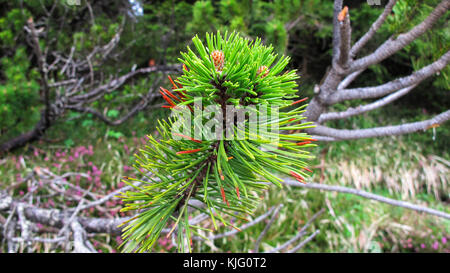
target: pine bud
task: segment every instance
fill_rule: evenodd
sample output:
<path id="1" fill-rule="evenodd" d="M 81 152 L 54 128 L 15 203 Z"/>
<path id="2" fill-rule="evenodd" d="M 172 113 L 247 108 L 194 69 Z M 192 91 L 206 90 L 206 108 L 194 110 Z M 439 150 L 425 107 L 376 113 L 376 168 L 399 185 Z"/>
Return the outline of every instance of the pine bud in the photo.
<path id="1" fill-rule="evenodd" d="M 211 55 L 213 59 L 214 65 L 217 71 L 222 71 L 224 63 L 224 53 L 222 51 L 216 50 L 214 51 L 213 51 Z"/>
<path id="2" fill-rule="evenodd" d="M 258 77 L 261 73 L 264 73 L 260 76 L 263 78 L 265 77 L 269 74 L 269 70 L 267 66 L 260 66 L 257 71 L 257 72 Z"/>

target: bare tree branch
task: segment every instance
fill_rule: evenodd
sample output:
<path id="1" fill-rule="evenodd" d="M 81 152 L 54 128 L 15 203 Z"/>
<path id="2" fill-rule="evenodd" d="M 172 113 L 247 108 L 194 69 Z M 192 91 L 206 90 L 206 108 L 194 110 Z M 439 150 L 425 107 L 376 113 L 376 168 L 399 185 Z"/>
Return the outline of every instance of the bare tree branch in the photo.
<path id="1" fill-rule="evenodd" d="M 257 253 L 259 249 L 260 244 L 263 238 L 266 234 L 274 222 L 277 217 L 280 210 L 283 206 L 283 204 L 279 204 L 274 211 L 272 216 L 266 226 L 260 234 L 255 243 L 255 245 L 253 251 L 253 252 Z"/>
<path id="2" fill-rule="evenodd" d="M 337 57 L 338 55 L 339 57 L 340 34 L 339 27 L 338 15 L 342 10 L 343 0 L 336 0 L 334 1 L 333 20 L 333 56 Z"/>
<path id="3" fill-rule="evenodd" d="M 293 28 L 300 22 L 304 19 L 304 15 L 303 14 L 301 15 L 294 20 L 285 24 L 284 28 L 286 29 L 286 32 L 288 32 Z"/>
<path id="4" fill-rule="evenodd" d="M 431 119 L 422 121 L 403 124 L 399 125 L 391 126 L 379 127 L 364 129 L 355 129 L 351 130 L 345 129 L 336 129 L 320 125 L 318 125 L 314 128 L 309 129 L 307 130 L 313 134 L 317 134 L 334 138 L 336 140 L 346 140 L 366 138 L 388 136 L 392 136 L 406 134 L 416 132 L 422 130 L 426 130 L 432 127 L 436 127 L 450 119 L 450 110 L 449 110 L 438 115 Z"/>
<path id="5" fill-rule="evenodd" d="M 430 14 L 425 20 L 406 33 L 401 34 L 396 37 L 392 37 L 389 39 L 379 47 L 371 54 L 362 58 L 355 60 L 350 67 L 349 72 L 352 72 L 363 69 L 371 65 L 378 63 L 392 55 L 409 44 L 424 33 L 431 28 L 436 21 L 449 10 L 450 6 L 450 1 L 446 0 L 443 0 Z"/>
<path id="6" fill-rule="evenodd" d="M 295 253 L 299 250 L 309 242 L 316 237 L 316 235 L 320 233 L 320 230 L 317 230 L 315 231 L 303 241 L 299 243 L 299 244 L 292 249 L 287 252 L 289 253 Z"/>
<path id="7" fill-rule="evenodd" d="M 259 216 L 253 220 L 241 226 L 237 229 L 233 230 L 227 232 L 206 237 L 207 239 L 212 241 L 218 239 L 225 237 L 228 237 L 236 234 L 241 231 L 251 227 L 257 224 L 265 219 L 272 214 L 275 208 L 276 207 L 271 207 L 267 212 Z M 204 241 L 204 239 L 200 237 L 196 236 L 193 236 L 192 239 L 202 241 Z"/>
<path id="8" fill-rule="evenodd" d="M 388 16 L 392 11 L 394 5 L 396 4 L 397 0 L 390 0 L 383 11 L 377 19 L 371 26 L 369 30 L 355 43 L 351 49 L 350 54 L 350 55 L 353 59 L 356 55 L 366 44 L 375 34 L 382 25 Z"/>
<path id="9" fill-rule="evenodd" d="M 70 225 L 72 230 L 73 230 L 74 244 L 74 252 L 77 253 L 90 253 L 97 252 L 92 250 L 87 247 L 85 242 L 86 240 L 86 235 L 84 230 L 80 224 L 76 221 L 72 221 Z"/>
<path id="10" fill-rule="evenodd" d="M 395 206 L 401 207 L 420 212 L 441 217 L 446 219 L 450 219 L 450 214 L 448 213 L 418 205 L 412 204 L 408 202 L 396 200 L 357 189 L 340 186 L 328 185 L 325 184 L 311 183 L 304 184 L 292 179 L 284 179 L 283 183 L 290 186 L 300 187 L 314 189 L 336 192 L 345 193 L 356 195 L 364 198 L 373 200 Z"/>
<path id="11" fill-rule="evenodd" d="M 135 76 L 139 74 L 146 74 L 154 72 L 179 72 L 181 69 L 181 65 L 172 65 L 170 66 L 156 66 L 141 68 L 130 72 L 117 78 L 112 80 L 107 83 L 100 86 L 92 90 L 80 95 L 74 96 L 70 99 L 71 103 L 75 104 L 78 102 L 85 102 L 89 100 L 96 96 L 103 95 L 105 92 L 110 93 L 115 90 L 121 86 L 130 79 Z"/>
<path id="12" fill-rule="evenodd" d="M 37 59 L 38 65 L 38 69 L 41 76 L 41 80 L 42 94 L 41 98 L 43 99 L 45 106 L 44 112 L 45 119 L 48 123 L 49 119 L 50 103 L 50 98 L 47 72 L 46 63 L 39 44 L 38 37 L 32 17 L 30 17 L 27 22 L 28 27 L 30 32 L 33 49 Z"/>
<path id="13" fill-rule="evenodd" d="M 41 97 L 44 102 L 45 106 L 43 111 L 41 111 L 41 118 L 32 130 L 17 137 L 11 139 L 0 145 L 0 156 L 5 152 L 17 147 L 20 147 L 24 145 L 29 142 L 39 139 L 45 132 L 50 126 L 51 122 L 50 111 L 51 113 L 50 94 L 47 75 L 47 70 L 45 61 L 41 51 L 37 35 L 32 18 L 29 18 L 27 22 L 29 31 L 31 36 L 32 46 L 37 58 L 38 64 L 38 69 L 41 76 L 41 82 L 42 92 Z"/>
<path id="14" fill-rule="evenodd" d="M 351 45 L 351 33 L 350 18 L 347 5 L 345 6 L 343 10 L 339 13 L 338 17 L 340 36 L 340 48 L 339 52 L 338 65 L 344 69 L 348 67 L 349 59 L 349 53 Z"/>
<path id="15" fill-rule="evenodd" d="M 371 87 L 367 87 L 348 89 L 343 89 L 339 90 L 327 98 L 327 104 L 333 104 L 347 100 L 375 98 L 383 96 L 388 94 L 394 91 L 413 85 L 417 84 L 429 77 L 440 71 L 447 66 L 450 61 L 450 51 L 448 51 L 437 60 L 429 65 L 424 67 L 408 76 L 400 78 L 378 86 Z"/>
<path id="16" fill-rule="evenodd" d="M 356 108 L 350 108 L 345 111 L 339 112 L 330 112 L 322 114 L 319 118 L 318 123 L 322 123 L 331 120 L 342 119 L 357 115 L 382 107 L 394 101 L 408 93 L 418 85 L 416 84 L 399 90 L 398 91 L 372 103 L 365 105 L 361 105 Z"/>
<path id="17" fill-rule="evenodd" d="M 363 71 L 364 70 L 359 70 L 350 74 L 340 82 L 337 88 L 337 90 L 340 90 L 345 88 L 359 76 Z"/>
<path id="18" fill-rule="evenodd" d="M 272 249 L 267 253 L 273 253 L 278 252 L 286 248 L 293 243 L 297 241 L 305 235 L 306 233 L 307 228 L 321 215 L 326 211 L 322 208 L 319 212 L 315 213 L 300 230 L 297 234 L 297 235 L 292 238 L 278 247 Z"/>
<path id="19" fill-rule="evenodd" d="M 161 80 L 161 76 L 156 80 L 155 80 L 149 90 L 145 96 L 141 97 L 141 100 L 137 103 L 135 105 L 129 112 L 122 117 L 114 121 L 109 120 L 109 119 L 98 111 L 94 109 L 77 105 L 67 105 L 66 108 L 75 111 L 85 113 L 91 113 L 102 121 L 111 126 L 116 126 L 121 124 L 125 122 L 139 112 L 147 108 L 149 104 L 153 101 L 156 96 L 159 96 L 159 93 L 155 91 Z M 158 105 L 153 105 L 151 108 L 160 107 L 159 103 Z"/>

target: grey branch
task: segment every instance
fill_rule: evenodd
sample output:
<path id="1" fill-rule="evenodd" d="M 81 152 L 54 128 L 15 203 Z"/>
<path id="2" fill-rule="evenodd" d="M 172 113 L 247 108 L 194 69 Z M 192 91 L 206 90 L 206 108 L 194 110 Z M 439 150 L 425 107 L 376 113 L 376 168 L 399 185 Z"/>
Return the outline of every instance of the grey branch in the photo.
<path id="1" fill-rule="evenodd" d="M 340 40 L 339 42 L 340 46 L 338 62 L 339 66 L 343 68 L 347 68 L 350 60 L 349 55 L 349 53 L 351 45 L 351 33 L 350 18 L 348 10 L 348 7 L 344 7 L 345 11 L 341 12 L 346 12 L 345 16 L 342 21 L 339 21 Z"/>
<path id="2" fill-rule="evenodd" d="M 86 242 L 86 234 L 84 230 L 80 224 L 76 221 L 72 221 L 71 226 L 70 224 L 72 231 L 73 229 L 74 245 L 74 252 L 77 253 L 93 253 L 97 251 L 91 249 L 87 247 Z"/>
<path id="3" fill-rule="evenodd" d="M 315 183 L 310 183 L 304 184 L 292 179 L 285 179 L 283 183 L 287 185 L 306 188 L 322 190 L 335 192 L 346 193 L 356 195 L 364 198 L 373 200 L 395 206 L 401 207 L 420 212 L 444 218 L 450 220 L 450 214 L 437 210 L 418 205 L 412 204 L 408 202 L 393 199 L 361 190 L 356 189 L 347 187 L 330 185 Z"/>
<path id="4" fill-rule="evenodd" d="M 397 79 L 389 82 L 382 85 L 371 87 L 366 87 L 350 89 L 345 89 L 339 90 L 327 98 L 327 104 L 333 104 L 347 100 L 362 99 L 375 98 L 379 97 L 384 96 L 394 91 L 413 85 L 417 84 L 429 77 L 440 71 L 447 66 L 450 61 L 450 51 L 447 51 L 444 55 L 434 62 L 424 67 L 408 76 Z"/>
<path id="5" fill-rule="evenodd" d="M 98 111 L 92 108 L 78 105 L 67 105 L 66 108 L 75 111 L 83 113 L 90 113 L 102 121 L 109 125 L 114 126 L 120 125 L 128 120 L 138 113 L 138 112 L 148 108 L 149 104 L 160 94 L 155 91 L 161 80 L 160 76 L 152 85 L 145 96 L 141 97 L 139 102 L 134 105 L 132 109 L 128 111 L 125 115 L 118 119 L 113 121 L 109 119 Z M 161 105 L 153 105 L 152 108 L 157 107 Z"/>
<path id="6" fill-rule="evenodd" d="M 314 239 L 316 235 L 320 233 L 320 230 L 317 230 L 315 231 L 303 241 L 301 242 L 296 246 L 292 249 L 287 252 L 289 253 L 294 253 L 301 249 L 304 246 L 313 239 Z"/>
<path id="7" fill-rule="evenodd" d="M 41 96 L 45 104 L 45 107 L 42 115 L 44 124 L 48 124 L 50 121 L 49 114 L 50 116 L 50 92 L 48 82 L 47 67 L 46 63 L 45 58 L 40 47 L 38 36 L 38 34 L 35 28 L 34 22 L 32 17 L 30 17 L 27 22 L 27 23 L 31 37 L 32 46 L 37 59 L 38 64 L 38 68 L 41 78 L 42 95 Z"/>
<path id="8" fill-rule="evenodd" d="M 333 56 L 339 56 L 340 34 L 339 27 L 338 15 L 341 11 L 342 10 L 343 0 L 335 0 L 334 2 L 333 27 Z"/>
<path id="9" fill-rule="evenodd" d="M 377 19 L 371 26 L 369 30 L 354 44 L 350 51 L 350 55 L 353 59 L 356 55 L 366 44 L 375 34 L 382 25 L 386 19 L 387 17 L 391 12 L 394 5 L 396 4 L 397 0 L 390 0 L 383 11 Z"/>
<path id="10" fill-rule="evenodd" d="M 323 136 L 327 136 L 335 139 L 336 140 L 347 140 L 376 137 L 391 136 L 406 134 L 428 129 L 435 126 L 438 126 L 446 121 L 450 119 L 450 110 L 449 110 L 436 116 L 431 119 L 417 122 L 407 123 L 399 125 L 391 126 L 379 127 L 364 129 L 336 129 L 328 127 L 322 125 L 318 125 L 314 128 L 308 129 L 308 133 L 317 134 Z"/>
<path id="11" fill-rule="evenodd" d="M 74 104 L 78 102 L 85 102 L 100 95 L 101 96 L 106 93 L 110 93 L 120 87 L 130 79 L 140 74 L 146 74 L 154 72 L 179 72 L 182 66 L 179 65 L 170 65 L 166 66 L 157 66 L 142 68 L 135 70 L 131 71 L 128 73 L 110 81 L 108 83 L 101 85 L 94 89 L 83 94 L 71 97 L 71 100 Z"/>
<path id="12" fill-rule="evenodd" d="M 271 218 L 257 239 L 255 243 L 254 250 L 255 253 L 257 253 L 259 249 L 260 244 L 263 238 L 266 234 L 274 222 L 277 217 L 280 210 L 283 206 L 283 204 L 279 204 L 274 211 L 272 216 Z"/>
<path id="13" fill-rule="evenodd" d="M 359 70 L 350 74 L 340 82 L 337 88 L 337 90 L 340 90 L 345 88 L 359 76 L 363 71 L 364 70 Z"/>
<path id="14" fill-rule="evenodd" d="M 355 108 L 350 108 L 345 111 L 339 112 L 330 112 L 322 114 L 319 118 L 318 123 L 322 123 L 331 120 L 342 119 L 361 114 L 384 106 L 394 101 L 408 93 L 418 85 L 416 84 L 411 86 L 401 89 L 381 99 L 369 104 L 361 106 L 361 105 Z"/>
<path id="15" fill-rule="evenodd" d="M 447 12 L 450 7 L 450 0 L 443 0 L 430 14 L 426 19 L 409 31 L 405 33 L 398 35 L 398 37 L 392 37 L 375 50 L 372 54 L 356 60 L 351 64 L 350 72 L 351 72 L 363 69 L 369 66 L 380 62 L 389 57 L 409 44 L 428 30 L 429 30 L 438 19 Z"/>
<path id="16" fill-rule="evenodd" d="M 306 233 L 307 228 L 321 215 L 326 211 L 323 209 L 322 208 L 319 212 L 315 213 L 299 231 L 296 236 L 295 236 L 286 242 L 282 244 L 282 245 L 272 249 L 267 253 L 273 253 L 278 252 L 286 248 L 290 245 L 294 243 L 303 237 Z"/>
<path id="17" fill-rule="evenodd" d="M 207 239 L 212 241 L 218 239 L 225 237 L 228 237 L 236 234 L 241 231 L 251 227 L 257 224 L 265 219 L 272 214 L 275 208 L 276 207 L 271 207 L 267 212 L 259 216 L 253 220 L 239 227 L 239 230 L 232 230 L 227 232 L 206 237 Z M 200 237 L 196 236 L 191 237 L 195 240 L 204 241 L 204 239 Z"/>

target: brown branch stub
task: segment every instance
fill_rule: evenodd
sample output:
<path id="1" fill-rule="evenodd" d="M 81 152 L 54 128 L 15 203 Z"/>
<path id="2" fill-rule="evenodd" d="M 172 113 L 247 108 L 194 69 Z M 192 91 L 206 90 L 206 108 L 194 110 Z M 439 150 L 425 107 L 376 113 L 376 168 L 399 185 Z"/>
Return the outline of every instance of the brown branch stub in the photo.
<path id="1" fill-rule="evenodd" d="M 350 18 L 347 5 L 342 10 L 338 15 L 339 27 L 340 34 L 339 53 L 338 63 L 339 67 L 333 67 L 340 71 L 343 69 L 347 69 L 350 61 L 349 54 L 351 46 L 351 33 Z"/>
<path id="2" fill-rule="evenodd" d="M 346 17 L 348 13 L 348 8 L 346 5 L 338 15 L 338 20 L 339 22 L 343 22 Z"/>

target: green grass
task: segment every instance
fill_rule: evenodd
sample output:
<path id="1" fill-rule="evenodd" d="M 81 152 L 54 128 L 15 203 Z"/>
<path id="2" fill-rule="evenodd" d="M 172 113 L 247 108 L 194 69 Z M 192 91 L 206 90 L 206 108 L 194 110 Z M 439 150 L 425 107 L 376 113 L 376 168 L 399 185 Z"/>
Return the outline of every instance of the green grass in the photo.
<path id="1" fill-rule="evenodd" d="M 324 207 L 325 213 L 312 224 L 308 232 L 321 229 L 316 238 L 300 251 L 309 252 L 450 252 L 450 243 L 442 244 L 442 238 L 450 238 L 450 228 L 449 221 L 346 194 L 327 193 L 295 187 L 285 187 L 281 189 L 270 187 L 253 217 L 266 212 L 270 207 L 283 204 L 277 219 L 261 242 L 260 251 L 266 251 L 291 239 L 313 214 Z M 432 130 L 406 136 L 322 144 L 315 152 L 318 157 L 310 163 L 314 168 L 314 175 L 310 181 L 355 187 L 393 198 L 405 200 L 449 212 L 449 193 L 448 189 L 449 175 L 448 153 L 449 125 L 437 128 L 434 142 Z M 123 126 L 109 128 L 93 119 L 84 119 L 72 114 L 69 122 L 59 123 L 48 132 L 46 139 L 55 142 L 39 142 L 17 151 L 0 161 L 1 187 L 14 184 L 36 167 L 46 167 L 58 174 L 69 172 L 93 172 L 93 165 L 102 172 L 98 175 L 101 186 L 82 178 L 79 185 L 86 188 L 92 185 L 95 193 L 103 195 L 120 186 L 120 180 L 124 175 L 131 176 L 137 171 L 128 169 L 134 162 L 133 154 L 145 144 L 145 134 L 155 134 L 154 127 L 156 120 L 165 116 L 168 112 L 158 110 L 146 114 L 142 113 Z M 266 225 L 264 221 L 234 236 L 207 243 L 194 243 L 194 252 L 247 252 L 253 249 L 255 241 Z M 357 117 L 333 124 L 342 128 L 363 127 L 402 122 L 393 115 L 389 119 L 379 113 L 372 113 L 363 117 Z M 104 252 L 117 251 L 117 238 L 106 234 L 99 234 L 90 239 Z M 160 252 L 175 251 L 167 239 L 162 238 L 155 250 Z M 83 146 L 88 150 L 92 145 L 92 154 L 87 153 L 72 160 L 67 159 Z M 17 197 L 27 192 L 27 184 L 22 184 L 12 190 Z M 81 212 L 82 216 L 104 216 L 101 211 L 95 209 Z M 36 251 L 61 251 L 46 248 L 45 244 L 35 244 Z M 121 208 L 117 201 L 107 204 L 107 208 Z M 76 184 L 76 177 L 70 177 L 68 182 Z M 48 199 L 43 198 L 40 202 L 48 205 Z M 218 232 L 229 231 L 221 226 Z"/>

